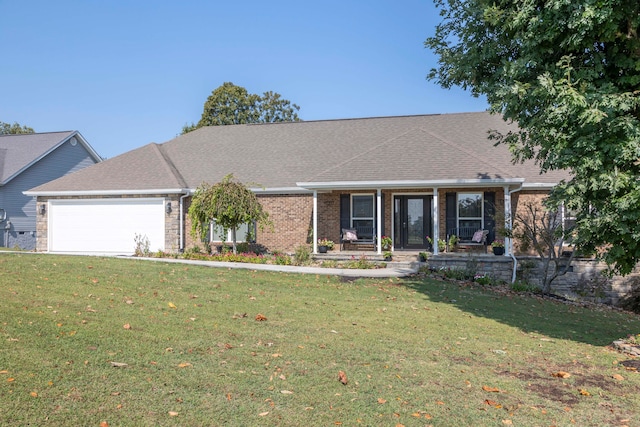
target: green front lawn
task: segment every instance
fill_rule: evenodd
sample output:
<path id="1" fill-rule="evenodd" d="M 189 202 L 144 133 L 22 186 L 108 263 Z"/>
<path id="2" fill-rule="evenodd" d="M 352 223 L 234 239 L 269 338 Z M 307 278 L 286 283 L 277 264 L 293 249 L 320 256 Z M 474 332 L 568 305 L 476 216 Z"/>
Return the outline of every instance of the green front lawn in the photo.
<path id="1" fill-rule="evenodd" d="M 386 425 L 566 426 L 636 425 L 640 406 L 640 374 L 620 364 L 630 358 L 606 347 L 615 339 L 640 332 L 640 316 L 607 309 L 583 308 L 511 293 L 498 293 L 477 287 L 425 278 L 343 281 L 338 278 L 211 268 L 140 260 L 1 253 L 0 262 L 0 425 L 102 426 L 183 425 L 269 426 Z M 346 373 L 346 385 L 339 381 L 339 371 Z"/>

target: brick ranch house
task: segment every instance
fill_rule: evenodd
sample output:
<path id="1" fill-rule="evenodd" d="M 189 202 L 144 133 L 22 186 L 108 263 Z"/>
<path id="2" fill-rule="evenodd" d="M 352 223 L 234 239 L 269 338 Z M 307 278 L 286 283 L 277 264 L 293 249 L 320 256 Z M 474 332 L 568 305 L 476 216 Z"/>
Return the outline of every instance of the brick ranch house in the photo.
<path id="1" fill-rule="evenodd" d="M 265 249 L 291 252 L 298 246 L 313 241 L 314 253 L 318 250 L 315 236 L 339 242 L 343 229 L 357 229 L 360 239 L 375 242 L 369 249 L 381 253 L 381 236 L 392 236 L 394 251 L 430 249 L 426 235 L 435 239 L 479 229 L 487 230 L 489 242 L 496 238 L 495 213 L 504 213 L 508 218 L 524 200 L 540 199 L 566 175 L 556 172 L 541 175 L 534 163 L 512 164 L 508 147 L 497 146 L 487 137 L 490 130 L 507 132 L 511 127 L 499 117 L 485 112 L 205 127 L 161 144 L 152 143 L 90 167 L 31 189 L 24 193 L 37 198 L 37 251 L 133 254 L 136 236 L 147 236 L 152 251 L 178 252 L 203 243 L 191 236 L 187 213 L 191 197 L 201 182 L 215 183 L 231 172 L 244 183 L 258 183 L 253 188 L 270 217 L 274 228 L 259 230 L 248 224 L 238 235 L 240 241 L 250 232 L 250 239 Z M 213 227 L 210 238 L 212 243 L 229 240 Z M 512 251 L 507 240 L 507 257 Z"/>

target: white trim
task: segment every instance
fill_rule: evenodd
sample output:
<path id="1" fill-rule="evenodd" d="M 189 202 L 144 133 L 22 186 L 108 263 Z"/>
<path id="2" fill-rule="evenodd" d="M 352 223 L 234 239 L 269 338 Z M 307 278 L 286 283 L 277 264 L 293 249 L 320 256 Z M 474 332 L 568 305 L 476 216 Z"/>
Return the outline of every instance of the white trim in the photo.
<path id="1" fill-rule="evenodd" d="M 437 186 L 454 188 L 458 187 L 481 186 L 492 186 L 510 184 L 523 184 L 524 178 L 512 178 L 510 179 L 464 179 L 442 180 L 409 180 L 387 181 L 346 181 L 324 182 L 298 182 L 295 184 L 302 188 L 309 189 L 366 189 L 405 188 L 428 187 L 437 187 Z"/>
<path id="2" fill-rule="evenodd" d="M 318 219 L 318 198 L 317 191 L 314 191 L 313 194 L 313 253 L 317 255 L 318 245 L 317 233 Z"/>
<path id="3" fill-rule="evenodd" d="M 558 185 L 558 183 L 524 183 L 521 185 L 522 189 L 551 189 Z"/>
<path id="4" fill-rule="evenodd" d="M 439 253 L 438 247 L 439 233 L 439 206 L 438 187 L 434 188 L 433 201 L 433 213 L 432 211 L 433 230 L 432 239 L 433 243 L 432 247 L 434 256 Z"/>
<path id="5" fill-rule="evenodd" d="M 86 197 L 95 196 L 113 196 L 136 195 L 176 194 L 193 193 L 191 190 L 185 189 L 152 189 L 150 190 L 97 190 L 89 191 L 85 190 L 67 191 L 24 191 L 23 194 L 30 196 L 56 197 L 59 196 L 82 196 Z"/>
<path id="6" fill-rule="evenodd" d="M 381 203 L 382 195 L 381 189 L 377 189 L 376 198 L 376 222 L 377 248 L 377 252 L 379 255 L 382 254 L 381 237 L 382 239 L 382 226 L 381 222 L 382 214 L 381 209 L 385 209 L 384 208 Z M 393 241 L 391 249 L 393 251 Z"/>
<path id="7" fill-rule="evenodd" d="M 164 189 L 140 189 L 90 190 L 74 190 L 52 191 L 24 191 L 23 194 L 30 196 L 46 196 L 50 197 L 63 196 L 111 196 L 134 195 L 169 194 L 195 194 L 195 189 L 182 188 Z M 313 194 L 312 190 L 305 189 L 297 187 L 283 187 L 279 188 L 250 188 L 250 190 L 257 194 Z"/>

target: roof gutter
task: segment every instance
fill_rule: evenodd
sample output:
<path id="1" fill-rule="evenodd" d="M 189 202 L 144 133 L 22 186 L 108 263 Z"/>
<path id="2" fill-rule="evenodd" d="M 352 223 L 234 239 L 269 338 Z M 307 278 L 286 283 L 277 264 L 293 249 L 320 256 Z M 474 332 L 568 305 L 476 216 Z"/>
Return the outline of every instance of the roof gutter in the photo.
<path id="1" fill-rule="evenodd" d="M 29 196 L 47 196 L 51 197 L 62 196 L 110 196 L 133 195 L 144 195 L 167 194 L 183 194 L 191 190 L 183 189 L 161 189 L 131 190 L 80 190 L 58 191 L 24 191 L 23 194 Z"/>
<path id="2" fill-rule="evenodd" d="M 504 179 L 500 178 L 494 179 L 484 179 L 461 179 L 439 180 L 405 180 L 363 181 L 345 181 L 323 182 L 297 182 L 298 187 L 313 190 L 346 189 L 354 189 L 391 188 L 395 189 L 402 188 L 431 187 L 441 187 L 456 188 L 493 185 L 521 185 L 525 182 L 523 178 L 514 178 Z"/>

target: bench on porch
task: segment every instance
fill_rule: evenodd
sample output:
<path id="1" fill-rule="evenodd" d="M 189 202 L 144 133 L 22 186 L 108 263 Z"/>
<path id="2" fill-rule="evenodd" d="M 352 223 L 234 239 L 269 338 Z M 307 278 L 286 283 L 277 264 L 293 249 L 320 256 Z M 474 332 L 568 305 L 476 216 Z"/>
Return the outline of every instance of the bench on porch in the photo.
<path id="1" fill-rule="evenodd" d="M 360 245 L 370 245 L 375 247 L 376 239 L 376 232 L 375 227 L 365 226 L 358 226 L 351 228 L 343 228 L 341 231 L 341 236 L 340 240 L 341 244 L 341 250 L 345 250 L 345 244 Z"/>
<path id="2" fill-rule="evenodd" d="M 476 227 L 460 227 L 458 228 L 454 228 L 447 230 L 447 242 L 449 242 L 450 237 L 454 235 L 458 238 L 457 245 L 465 247 L 483 246 L 486 253 L 487 241 L 489 231 L 475 228 Z"/>

